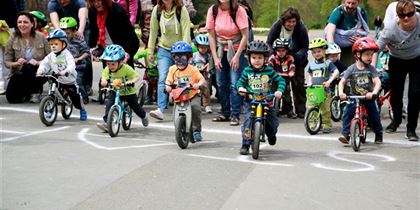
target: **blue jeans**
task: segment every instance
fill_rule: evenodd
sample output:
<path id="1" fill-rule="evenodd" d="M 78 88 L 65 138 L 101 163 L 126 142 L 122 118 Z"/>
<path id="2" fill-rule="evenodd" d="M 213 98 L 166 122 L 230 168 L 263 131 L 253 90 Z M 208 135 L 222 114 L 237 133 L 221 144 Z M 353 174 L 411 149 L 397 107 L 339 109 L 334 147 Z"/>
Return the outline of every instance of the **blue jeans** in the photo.
<path id="1" fill-rule="evenodd" d="M 375 134 L 382 134 L 383 130 L 382 125 L 380 119 L 380 115 L 377 107 L 376 100 L 361 100 L 359 104 L 364 105 L 367 111 L 368 118 L 370 123 L 372 124 L 373 128 Z M 353 118 L 355 113 L 356 105 L 355 103 L 350 103 L 345 106 L 343 113 L 343 127 L 342 134 L 345 136 L 349 136 L 350 132 L 350 125 L 351 121 Z"/>
<path id="2" fill-rule="evenodd" d="M 158 57 L 157 64 L 159 75 L 157 93 L 157 102 L 158 106 L 163 113 L 166 108 L 167 108 L 167 100 L 168 96 L 165 91 L 165 82 L 169 71 L 169 67 L 175 64 L 174 63 L 170 50 L 167 50 L 163 48 L 159 47 L 158 49 L 157 56 Z"/>
<path id="3" fill-rule="evenodd" d="M 252 128 L 250 115 L 251 109 L 251 103 L 250 103 L 245 102 L 244 105 L 243 109 L 244 111 L 243 116 L 244 120 L 243 124 L 241 128 L 242 138 L 242 144 L 244 145 L 248 145 L 252 144 L 253 140 L 251 136 L 251 126 Z M 275 112 L 274 108 L 270 106 L 268 111 L 267 112 L 265 124 L 265 133 L 268 137 L 272 137 L 276 135 L 279 124 L 279 122 Z"/>
<path id="4" fill-rule="evenodd" d="M 227 59 L 227 54 L 225 51 L 221 60 L 222 66 L 223 66 L 221 70 L 216 70 L 216 79 L 221 107 L 221 111 L 223 116 L 227 117 L 237 117 L 239 120 L 240 111 L 242 103 L 242 97 L 238 93 L 235 87 L 236 83 L 239 79 L 241 75 L 243 70 L 247 65 L 247 60 L 242 53 L 239 60 L 239 66 L 238 70 L 234 71 L 231 67 Z"/>

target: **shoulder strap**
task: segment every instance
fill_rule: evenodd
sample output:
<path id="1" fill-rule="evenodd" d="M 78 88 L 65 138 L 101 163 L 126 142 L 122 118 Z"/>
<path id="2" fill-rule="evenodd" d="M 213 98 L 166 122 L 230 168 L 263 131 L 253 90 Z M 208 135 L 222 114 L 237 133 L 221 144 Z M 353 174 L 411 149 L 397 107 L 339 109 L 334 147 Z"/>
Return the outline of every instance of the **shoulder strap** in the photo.
<path id="1" fill-rule="evenodd" d="M 218 5 L 216 4 L 215 3 L 212 7 L 213 17 L 214 21 L 215 21 L 218 14 Z M 237 25 L 236 22 L 236 17 L 237 9 L 235 10 L 230 12 L 230 15 L 235 24 L 236 25 Z"/>

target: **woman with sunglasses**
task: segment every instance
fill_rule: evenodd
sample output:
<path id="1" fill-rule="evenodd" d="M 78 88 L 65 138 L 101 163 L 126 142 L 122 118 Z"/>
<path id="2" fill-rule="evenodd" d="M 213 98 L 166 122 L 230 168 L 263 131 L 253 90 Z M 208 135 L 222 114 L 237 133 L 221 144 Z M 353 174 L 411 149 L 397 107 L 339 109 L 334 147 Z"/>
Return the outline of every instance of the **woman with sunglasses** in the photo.
<path id="1" fill-rule="evenodd" d="M 386 10 L 383 22 L 384 26 L 384 27 L 388 27 L 390 22 L 391 22 L 398 17 L 396 13 L 396 6 L 399 1 L 394 1 L 389 4 Z M 420 12 L 420 2 L 418 1 L 413 1 L 416 7 L 417 14 L 418 13 Z"/>
<path id="2" fill-rule="evenodd" d="M 390 88 L 392 95 L 391 100 L 392 108 L 394 115 L 394 119 L 386 128 L 386 133 L 395 133 L 402 120 L 403 96 L 404 89 L 407 73 L 409 76 L 407 127 L 406 138 L 411 141 L 418 141 L 418 137 L 415 132 L 419 115 L 420 105 L 420 100 L 417 99 L 420 97 L 420 71 L 418 71 L 420 64 L 420 15 L 416 12 L 415 3 L 411 0 L 400 0 L 396 6 L 396 13 L 399 19 L 394 19 L 380 34 L 378 44 L 381 50 L 387 45 L 390 51 L 389 66 Z M 374 60 L 377 60 L 375 56 Z"/>

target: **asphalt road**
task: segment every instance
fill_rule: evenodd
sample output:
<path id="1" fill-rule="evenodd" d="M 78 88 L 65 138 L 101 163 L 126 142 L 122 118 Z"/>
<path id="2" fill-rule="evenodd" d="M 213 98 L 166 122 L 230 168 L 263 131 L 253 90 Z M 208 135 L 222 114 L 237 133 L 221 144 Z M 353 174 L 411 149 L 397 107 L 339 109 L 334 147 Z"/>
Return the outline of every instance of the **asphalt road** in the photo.
<path id="1" fill-rule="evenodd" d="M 24 104 L 12 105 L 7 103 L 4 96 L 0 96 L 0 112 L 1 180 L 0 209 L 79 209 L 251 209 L 420 209 L 420 143 L 405 141 L 405 122 L 396 134 L 384 134 L 384 143 L 380 145 L 373 144 L 373 134 L 369 131 L 367 143 L 361 146 L 361 152 L 353 152 L 351 147 L 343 145 L 337 141 L 341 128 L 341 123 L 334 123 L 332 134 L 309 135 L 304 128 L 302 119 L 281 118 L 276 146 L 262 145 L 259 160 L 255 161 L 249 156 L 239 156 L 239 149 L 241 144 L 240 127 L 232 127 L 225 123 L 210 122 L 217 113 L 203 115 L 203 142 L 189 145 L 188 149 L 182 150 L 175 143 L 171 109 L 166 115 L 164 120 L 159 122 L 152 119 L 149 127 L 144 128 L 136 116 L 129 131 L 121 130 L 118 137 L 112 138 L 95 127 L 101 120 L 105 108 L 94 101 L 87 105 L 88 121 L 79 122 L 77 110 L 68 121 L 59 116 L 54 126 L 46 127 L 39 121 L 37 104 Z M 382 123 L 385 127 L 389 122 L 388 116 L 383 112 Z M 94 78 L 98 79 L 100 70 L 96 64 Z M 155 109 L 153 105 L 144 107 L 148 111 Z M 215 106 L 215 112 L 221 107 Z"/>

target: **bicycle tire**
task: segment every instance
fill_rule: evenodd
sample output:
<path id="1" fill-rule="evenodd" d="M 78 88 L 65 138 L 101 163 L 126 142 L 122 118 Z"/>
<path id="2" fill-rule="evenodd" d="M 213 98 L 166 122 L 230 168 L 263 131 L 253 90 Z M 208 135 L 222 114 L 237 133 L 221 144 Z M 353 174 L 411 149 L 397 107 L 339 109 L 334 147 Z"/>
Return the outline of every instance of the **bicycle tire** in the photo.
<path id="1" fill-rule="evenodd" d="M 128 104 L 124 104 L 125 108 L 125 111 L 123 112 L 122 119 L 122 126 L 124 130 L 129 130 L 131 125 L 132 119 L 132 112 L 131 108 Z"/>
<path id="2" fill-rule="evenodd" d="M 352 147 L 355 152 L 359 151 L 361 142 L 361 137 L 360 132 L 361 132 L 360 128 L 360 124 L 358 120 L 354 120 L 351 122 L 350 133 L 350 139 Z"/>
<path id="3" fill-rule="evenodd" d="M 119 110 L 117 106 L 112 106 L 108 113 L 107 125 L 108 127 L 108 133 L 111 137 L 115 137 L 118 135 L 120 127 Z"/>
<path id="4" fill-rule="evenodd" d="M 39 108 L 39 116 L 41 121 L 44 125 L 49 126 L 53 125 L 56 120 L 57 116 L 57 111 L 58 113 L 57 106 L 55 100 L 52 96 L 49 96 L 45 97 L 41 100 Z"/>
<path id="5" fill-rule="evenodd" d="M 320 131 L 322 123 L 322 117 L 318 108 L 313 108 L 313 107 L 306 110 L 304 120 L 304 125 L 306 130 L 309 134 L 314 135 L 318 133 Z"/>
<path id="6" fill-rule="evenodd" d="M 263 131 L 263 127 L 260 121 L 256 121 L 254 124 L 253 133 L 252 154 L 253 159 L 258 159 L 259 155 L 259 150 L 261 135 L 264 135 Z"/>
<path id="7" fill-rule="evenodd" d="M 67 96 L 65 100 L 67 101 L 65 102 L 69 102 L 69 105 L 68 105 L 65 103 L 64 102 L 61 106 L 61 113 L 63 118 L 65 119 L 69 119 L 71 115 L 73 110 L 73 106 L 72 101 L 71 101 L 69 96 Z"/>
<path id="8" fill-rule="evenodd" d="M 342 114 L 341 106 L 340 101 L 338 97 L 334 97 L 331 101 L 330 105 L 331 115 L 331 119 L 335 122 L 337 122 L 341 120 Z"/>
<path id="9" fill-rule="evenodd" d="M 182 115 L 181 115 L 177 117 L 175 123 L 175 133 L 176 141 L 178 145 L 181 149 L 186 149 L 188 145 L 190 136 L 187 136 L 186 125 L 186 117 Z"/>

